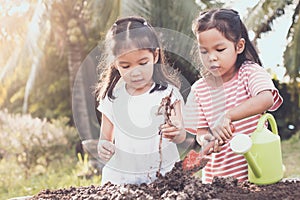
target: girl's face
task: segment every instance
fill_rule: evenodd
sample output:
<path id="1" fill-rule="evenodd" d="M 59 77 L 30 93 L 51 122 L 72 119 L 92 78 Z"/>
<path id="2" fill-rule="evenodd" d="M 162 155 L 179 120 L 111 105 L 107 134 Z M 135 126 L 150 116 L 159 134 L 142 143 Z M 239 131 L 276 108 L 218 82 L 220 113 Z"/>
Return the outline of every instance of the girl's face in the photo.
<path id="1" fill-rule="evenodd" d="M 140 50 L 135 50 L 127 52 L 118 57 L 117 57 L 115 66 L 126 83 L 126 88 L 129 93 L 133 95 L 137 95 L 142 94 L 149 90 L 151 88 L 153 81 L 152 77 L 153 75 L 153 69 L 154 65 L 158 60 L 159 55 L 158 48 L 153 54 L 150 50 L 144 49 L 138 49 Z"/>
<path id="2" fill-rule="evenodd" d="M 199 44 L 201 61 L 206 68 L 211 73 L 215 76 L 221 76 L 223 81 L 226 82 L 230 80 L 235 74 L 235 64 L 238 54 L 242 53 L 244 49 L 245 44 L 245 40 L 242 38 L 236 45 L 231 41 L 224 37 L 221 32 L 214 28 L 215 29 L 210 29 L 206 31 L 198 33 L 197 38 Z"/>

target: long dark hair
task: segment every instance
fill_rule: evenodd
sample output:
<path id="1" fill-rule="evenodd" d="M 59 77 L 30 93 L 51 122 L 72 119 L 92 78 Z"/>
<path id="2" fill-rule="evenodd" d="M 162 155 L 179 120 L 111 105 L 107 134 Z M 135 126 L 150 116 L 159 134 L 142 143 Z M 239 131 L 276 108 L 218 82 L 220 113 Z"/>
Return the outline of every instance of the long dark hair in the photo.
<path id="1" fill-rule="evenodd" d="M 225 38 L 231 41 L 236 45 L 240 39 L 244 37 L 245 43 L 245 48 L 243 52 L 238 55 L 235 65 L 239 69 L 244 61 L 251 61 L 262 65 L 261 61 L 255 48 L 251 42 L 249 38 L 247 30 L 244 24 L 241 20 L 238 12 L 232 9 L 227 9 L 221 8 L 223 9 L 214 9 L 207 11 L 201 12 L 198 18 L 194 20 L 192 29 L 195 35 L 199 34 L 201 32 L 211 29 L 215 28 L 223 34 Z"/>
<path id="2" fill-rule="evenodd" d="M 113 90 L 121 77 L 117 69 L 115 68 L 114 63 L 116 57 L 132 49 L 147 49 L 154 54 L 157 49 L 159 49 L 159 57 L 158 62 L 154 65 L 153 80 L 155 83 L 155 87 L 150 92 L 157 90 L 163 90 L 167 88 L 168 82 L 180 88 L 180 82 L 176 71 L 171 67 L 167 65 L 164 54 L 162 50 L 160 42 L 154 29 L 144 18 L 133 16 L 118 19 L 112 26 L 108 32 L 105 39 L 105 49 L 98 67 L 101 72 L 101 76 L 97 85 L 95 93 L 96 93 L 97 100 L 101 100 L 107 95 L 110 99 L 114 99 Z"/>

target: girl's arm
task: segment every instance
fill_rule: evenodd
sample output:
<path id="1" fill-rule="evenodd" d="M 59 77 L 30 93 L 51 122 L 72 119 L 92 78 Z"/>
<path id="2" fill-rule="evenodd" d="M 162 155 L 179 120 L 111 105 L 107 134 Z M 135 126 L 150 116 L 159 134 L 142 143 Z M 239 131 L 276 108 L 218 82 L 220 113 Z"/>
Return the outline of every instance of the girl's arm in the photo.
<path id="1" fill-rule="evenodd" d="M 231 128 L 230 126 L 231 122 L 243 119 L 254 115 L 263 113 L 269 109 L 274 104 L 272 92 L 269 90 L 264 90 L 257 95 L 249 99 L 237 106 L 233 108 L 228 111 L 216 121 L 215 126 L 211 128 L 214 137 L 218 139 L 220 142 L 220 144 L 224 143 L 224 142 L 232 137 L 232 133 Z"/>
<path id="2" fill-rule="evenodd" d="M 113 142 L 113 125 L 106 115 L 104 114 L 102 114 L 101 126 L 100 139 L 101 140 L 109 140 L 107 141 Z"/>
<path id="3" fill-rule="evenodd" d="M 258 95 L 251 98 L 247 100 L 241 104 L 228 111 L 225 116 L 231 121 L 235 121 L 249 117 L 254 115 L 263 113 L 269 109 L 274 104 L 272 92 L 270 90 L 261 91 Z"/>
<path id="4" fill-rule="evenodd" d="M 102 114 L 101 128 L 100 137 L 98 145 L 98 154 L 101 160 L 105 161 L 106 162 L 110 159 L 115 152 L 115 147 L 113 143 L 113 125 L 109 119 L 104 115 L 106 114 Z"/>

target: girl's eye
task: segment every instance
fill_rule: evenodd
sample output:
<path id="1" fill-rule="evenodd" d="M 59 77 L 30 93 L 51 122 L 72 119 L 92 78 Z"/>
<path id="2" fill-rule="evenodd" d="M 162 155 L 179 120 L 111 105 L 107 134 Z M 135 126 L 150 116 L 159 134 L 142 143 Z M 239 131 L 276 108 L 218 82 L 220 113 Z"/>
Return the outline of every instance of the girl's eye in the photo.
<path id="1" fill-rule="evenodd" d="M 119 66 L 124 69 L 130 68 L 129 67 L 129 66 Z"/>
<path id="2" fill-rule="evenodd" d="M 227 48 L 220 48 L 222 49 L 217 49 L 218 52 L 221 52 L 225 50 Z"/>
<path id="3" fill-rule="evenodd" d="M 201 54 L 207 54 L 207 51 L 201 50 L 203 51 L 200 51 Z"/>
<path id="4" fill-rule="evenodd" d="M 140 65 L 147 65 L 148 64 L 148 60 L 147 62 L 140 63 Z"/>

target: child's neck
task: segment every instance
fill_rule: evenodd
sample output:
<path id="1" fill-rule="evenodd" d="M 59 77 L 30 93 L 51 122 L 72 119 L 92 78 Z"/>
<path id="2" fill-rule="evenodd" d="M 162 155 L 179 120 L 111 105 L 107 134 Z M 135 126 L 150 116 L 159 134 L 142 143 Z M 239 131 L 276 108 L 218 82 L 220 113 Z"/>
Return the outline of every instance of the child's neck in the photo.
<path id="1" fill-rule="evenodd" d="M 236 75 L 237 71 L 234 67 L 234 69 L 228 73 L 226 73 L 226 74 L 222 76 L 222 79 L 223 83 L 230 82 L 228 81 L 232 80 L 235 75 Z"/>
<path id="2" fill-rule="evenodd" d="M 152 82 L 150 82 L 142 88 L 136 88 L 128 87 L 127 84 L 125 86 L 126 90 L 128 93 L 129 94 L 132 96 L 136 96 L 141 95 L 149 91 L 152 87 L 154 83 Z"/>

